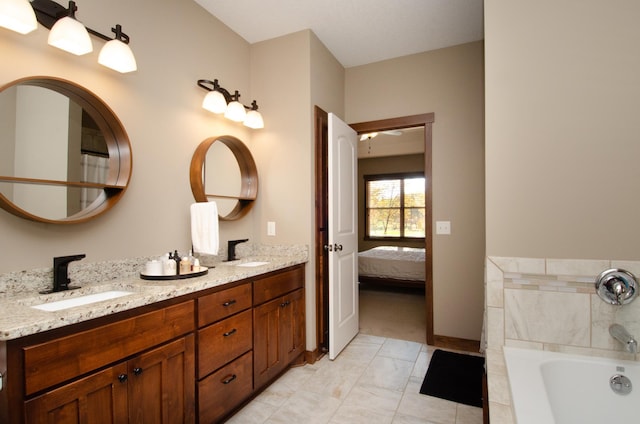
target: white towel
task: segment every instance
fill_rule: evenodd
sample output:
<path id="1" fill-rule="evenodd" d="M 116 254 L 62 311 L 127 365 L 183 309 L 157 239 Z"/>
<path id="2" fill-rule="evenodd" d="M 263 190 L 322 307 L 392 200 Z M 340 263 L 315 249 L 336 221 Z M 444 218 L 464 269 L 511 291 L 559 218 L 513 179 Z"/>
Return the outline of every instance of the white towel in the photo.
<path id="1" fill-rule="evenodd" d="M 218 209 L 215 202 L 211 201 L 207 202 L 200 202 L 192 204 L 190 209 L 191 215 L 191 232 L 193 249 L 194 253 L 199 253 L 211 255 L 217 255 L 219 247 Z"/>

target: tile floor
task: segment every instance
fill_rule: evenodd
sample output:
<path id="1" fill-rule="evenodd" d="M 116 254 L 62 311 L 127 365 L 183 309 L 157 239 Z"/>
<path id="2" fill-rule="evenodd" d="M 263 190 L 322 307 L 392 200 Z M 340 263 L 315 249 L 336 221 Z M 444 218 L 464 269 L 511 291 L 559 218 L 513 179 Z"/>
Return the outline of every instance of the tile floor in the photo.
<path id="1" fill-rule="evenodd" d="M 482 424 L 482 409 L 420 394 L 419 390 L 426 372 L 431 355 L 435 348 L 415 342 L 359 334 L 333 362 L 325 356 L 315 364 L 292 368 L 227 422 L 237 424 L 315 423 L 320 424 L 372 424 L 376 423 L 409 424 L 421 423 L 436 424 Z"/>

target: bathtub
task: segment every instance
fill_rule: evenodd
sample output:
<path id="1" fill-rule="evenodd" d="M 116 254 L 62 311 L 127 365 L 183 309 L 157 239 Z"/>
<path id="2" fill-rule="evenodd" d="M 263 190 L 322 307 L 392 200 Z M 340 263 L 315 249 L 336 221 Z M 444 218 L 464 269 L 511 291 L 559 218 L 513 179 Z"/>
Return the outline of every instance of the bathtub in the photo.
<path id="1" fill-rule="evenodd" d="M 640 422 L 640 362 L 574 355 L 543 351 L 504 347 L 504 351 L 515 416 L 518 424 L 596 424 Z M 623 375 L 631 381 L 632 387 L 629 394 L 616 394 L 610 386 L 610 378 L 615 375 Z"/>

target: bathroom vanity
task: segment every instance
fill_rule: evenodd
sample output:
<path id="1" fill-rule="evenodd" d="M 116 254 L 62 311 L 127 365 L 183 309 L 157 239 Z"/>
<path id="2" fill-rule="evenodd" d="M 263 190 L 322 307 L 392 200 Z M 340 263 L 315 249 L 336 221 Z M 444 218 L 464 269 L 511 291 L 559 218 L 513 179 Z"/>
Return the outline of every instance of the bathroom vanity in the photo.
<path id="1" fill-rule="evenodd" d="M 132 295 L 64 311 L 52 312 L 37 311 L 23 302 L 14 302 L 10 309 L 28 308 L 34 322 L 30 326 L 25 318 L 16 313 L 18 325 L 9 329 L 1 329 L 0 360 L 3 386 L 0 392 L 0 422 L 15 423 L 89 423 L 98 422 L 211 423 L 220 421 L 275 379 L 291 364 L 304 362 L 305 343 L 304 261 L 271 261 L 269 266 L 245 268 L 229 265 L 217 267 L 209 275 L 186 281 L 162 282 Z M 87 311 L 107 308 L 102 314 Z M 151 284 L 141 280 L 125 284 Z M 53 321 L 66 319 L 72 322 L 59 324 Z M 86 311 L 82 316 L 76 309 Z"/>

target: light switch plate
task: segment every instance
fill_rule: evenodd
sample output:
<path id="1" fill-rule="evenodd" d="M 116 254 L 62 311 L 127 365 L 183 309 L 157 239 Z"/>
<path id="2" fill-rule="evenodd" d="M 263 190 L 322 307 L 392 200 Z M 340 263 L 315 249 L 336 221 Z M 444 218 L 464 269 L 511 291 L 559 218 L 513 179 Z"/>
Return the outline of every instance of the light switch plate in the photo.
<path id="1" fill-rule="evenodd" d="M 275 222 L 271 221 L 270 221 L 268 222 L 267 223 L 267 235 L 270 236 L 275 236 L 276 234 L 276 227 Z"/>
<path id="2" fill-rule="evenodd" d="M 450 235 L 451 233 L 451 228 L 450 221 L 436 221 L 436 234 L 441 235 Z"/>

